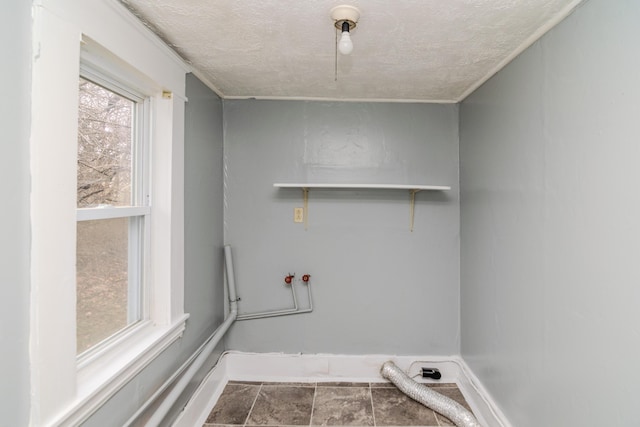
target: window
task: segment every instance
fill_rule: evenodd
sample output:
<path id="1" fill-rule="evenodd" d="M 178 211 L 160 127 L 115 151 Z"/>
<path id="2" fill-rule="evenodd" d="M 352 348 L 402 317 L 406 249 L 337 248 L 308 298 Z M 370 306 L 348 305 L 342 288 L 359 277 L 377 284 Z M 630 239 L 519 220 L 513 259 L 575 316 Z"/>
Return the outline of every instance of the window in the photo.
<path id="1" fill-rule="evenodd" d="M 147 316 L 143 304 L 146 287 L 144 283 L 144 257 L 147 250 L 145 225 L 150 212 L 146 155 L 148 148 L 146 112 L 149 106 L 143 95 L 103 77 L 96 71 L 84 66 L 79 80 L 78 113 L 77 206 L 76 297 L 76 324 L 77 352 L 81 357 L 93 348 L 108 344 L 109 338 L 137 323 Z"/>
<path id="2" fill-rule="evenodd" d="M 33 6 L 33 28 L 32 99 L 30 154 L 31 182 L 31 307 L 30 340 L 31 424 L 47 426 L 80 425 L 179 339 L 185 329 L 188 314 L 184 313 L 184 104 L 185 74 L 190 68 L 117 2 L 102 0 L 47 0 Z M 99 142 L 79 141 L 79 130 Z M 112 301 L 105 300 L 106 289 L 112 293 Z"/>

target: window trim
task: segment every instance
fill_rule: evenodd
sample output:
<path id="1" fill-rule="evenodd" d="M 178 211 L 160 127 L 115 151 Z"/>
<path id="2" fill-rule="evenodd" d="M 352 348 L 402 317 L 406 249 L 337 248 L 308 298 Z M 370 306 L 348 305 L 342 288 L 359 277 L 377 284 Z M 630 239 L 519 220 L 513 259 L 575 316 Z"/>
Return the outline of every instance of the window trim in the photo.
<path id="1" fill-rule="evenodd" d="M 162 314 L 162 307 L 153 303 L 151 296 L 158 287 L 151 284 L 149 271 L 152 260 L 151 239 L 151 222 L 154 217 L 151 194 L 155 191 L 151 173 L 152 166 L 151 153 L 155 144 L 151 139 L 153 123 L 158 96 L 164 97 L 164 92 L 154 93 L 153 86 L 109 56 L 99 52 L 101 48 L 90 41 L 83 41 L 80 57 L 80 72 L 78 76 L 105 87 L 140 104 L 135 113 L 143 116 L 136 120 L 138 125 L 135 146 L 138 152 L 134 157 L 137 164 L 132 170 L 137 174 L 132 178 L 140 182 L 132 196 L 135 205 L 77 208 L 77 222 L 95 219 L 142 218 L 142 260 L 135 268 L 141 268 L 140 279 L 144 288 L 140 302 L 141 320 L 130 325 L 86 351 L 77 355 L 77 377 L 78 391 L 86 390 L 92 405 L 76 414 L 72 413 L 61 423 L 79 422 L 110 397 L 109 391 L 114 393 L 171 344 L 175 340 L 181 336 L 186 327 L 187 313 L 179 321 L 168 324 L 156 315 Z"/>
<path id="2" fill-rule="evenodd" d="M 79 365 L 78 376 L 78 395 L 82 397 L 82 401 L 56 421 L 53 425 L 77 425 L 83 422 L 119 390 L 123 386 L 131 380 L 175 341 L 181 337 L 185 329 L 189 315 L 185 314 L 169 328 L 163 328 L 146 324 L 141 326 L 152 328 L 144 333 L 134 333 L 122 337 L 122 346 L 126 351 L 117 351 L 116 347 L 110 348 L 99 355 L 102 360 L 111 358 L 112 369 L 107 369 L 103 366 L 93 363 L 98 359 L 90 360 L 87 364 Z"/>
<path id="3" fill-rule="evenodd" d="M 31 204 L 31 317 L 30 327 L 31 403 L 30 425 L 51 426 L 80 424 L 181 336 L 188 317 L 184 312 L 184 104 L 184 77 L 189 68 L 121 5 L 107 0 L 43 0 L 33 5 L 32 109 L 30 160 L 32 181 Z M 78 216 L 92 214 L 78 213 L 76 204 L 77 112 L 78 79 L 81 50 L 96 58 L 96 63 L 111 62 L 134 75 L 144 93 L 152 93 L 151 134 L 155 138 L 154 147 L 149 154 L 153 185 L 150 200 L 159 214 L 151 214 L 147 225 L 152 234 L 148 275 L 155 288 L 148 300 L 150 321 L 144 322 L 141 335 L 134 327 L 121 341 L 133 344 L 128 350 L 115 352 L 116 361 L 102 356 L 103 363 L 78 364 L 75 345 L 75 311 L 75 247 Z"/>

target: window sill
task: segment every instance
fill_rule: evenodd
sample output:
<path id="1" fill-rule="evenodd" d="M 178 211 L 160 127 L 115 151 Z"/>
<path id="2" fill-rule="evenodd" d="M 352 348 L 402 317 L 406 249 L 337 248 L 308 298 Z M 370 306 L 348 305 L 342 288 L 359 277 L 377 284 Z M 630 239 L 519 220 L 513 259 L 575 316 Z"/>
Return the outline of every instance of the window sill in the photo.
<path id="1" fill-rule="evenodd" d="M 134 377 L 170 345 L 180 337 L 185 329 L 187 319 L 189 315 L 185 314 L 171 325 L 166 327 L 147 325 L 140 328 L 136 333 L 132 334 L 123 342 L 113 346 L 110 351 L 80 367 L 77 376 L 77 392 L 75 398 L 63 413 L 58 416 L 52 426 L 65 425 L 77 425 L 86 420 L 90 415 L 110 398 L 123 386 Z"/>

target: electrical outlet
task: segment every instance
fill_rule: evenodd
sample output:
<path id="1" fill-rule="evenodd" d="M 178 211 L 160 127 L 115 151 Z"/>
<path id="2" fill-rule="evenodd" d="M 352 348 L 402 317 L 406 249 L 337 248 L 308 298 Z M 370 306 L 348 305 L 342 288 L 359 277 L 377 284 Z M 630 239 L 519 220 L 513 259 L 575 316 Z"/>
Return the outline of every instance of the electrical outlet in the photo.
<path id="1" fill-rule="evenodd" d="M 294 208 L 294 222 L 298 223 L 302 223 L 304 220 L 304 209 L 300 207 L 296 207 L 298 208 Z"/>

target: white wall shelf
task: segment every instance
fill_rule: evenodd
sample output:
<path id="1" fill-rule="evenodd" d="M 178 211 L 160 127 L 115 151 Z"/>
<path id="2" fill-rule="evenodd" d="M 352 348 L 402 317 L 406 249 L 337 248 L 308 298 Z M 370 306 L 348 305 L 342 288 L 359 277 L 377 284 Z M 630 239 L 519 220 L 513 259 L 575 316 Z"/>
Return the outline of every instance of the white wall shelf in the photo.
<path id="1" fill-rule="evenodd" d="M 313 183 L 274 183 L 273 186 L 282 189 L 296 188 L 303 190 L 304 214 L 304 225 L 306 230 L 308 226 L 307 217 L 308 219 L 308 194 L 310 189 L 349 189 L 356 190 L 360 189 L 383 190 L 408 190 L 410 194 L 410 231 L 413 231 L 414 224 L 415 194 L 420 191 L 446 191 L 452 188 L 449 186 L 420 185 L 373 184 L 335 184 Z"/>
<path id="2" fill-rule="evenodd" d="M 273 186 L 277 188 L 291 188 L 310 189 L 314 188 L 319 189 L 394 189 L 419 191 L 423 190 L 442 191 L 451 190 L 450 186 L 418 185 L 407 185 L 385 184 L 334 184 L 312 183 L 274 183 Z"/>

